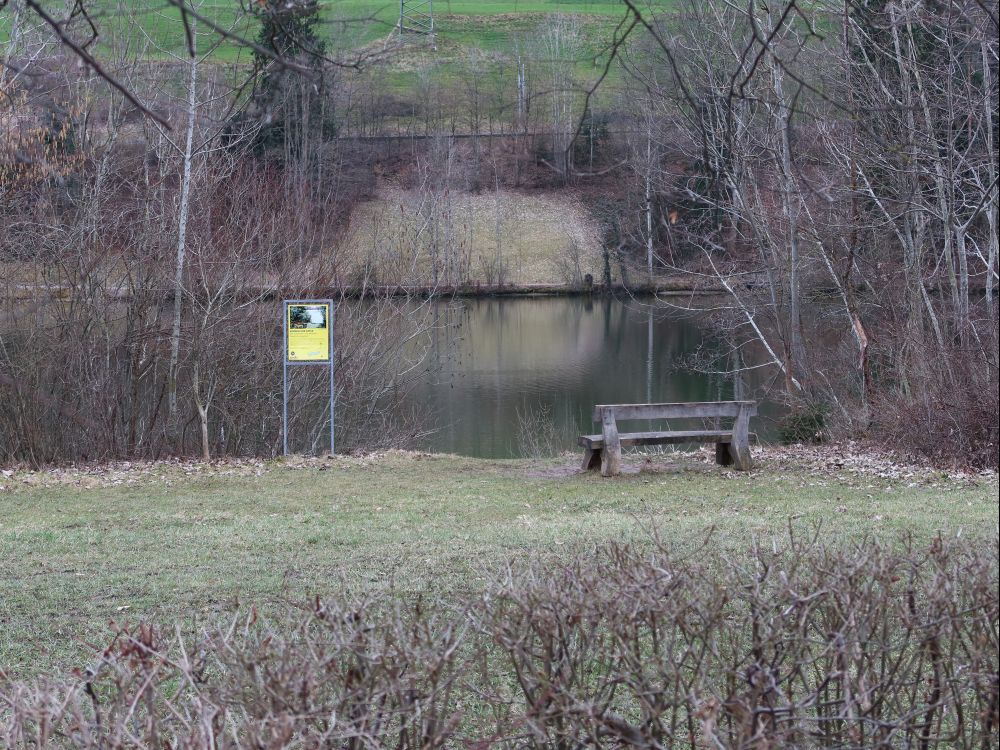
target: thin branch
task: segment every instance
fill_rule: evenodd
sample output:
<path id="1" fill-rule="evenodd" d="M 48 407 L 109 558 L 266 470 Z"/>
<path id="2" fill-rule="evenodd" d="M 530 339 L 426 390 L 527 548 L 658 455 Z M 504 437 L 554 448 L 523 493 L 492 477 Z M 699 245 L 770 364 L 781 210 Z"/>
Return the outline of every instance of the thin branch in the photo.
<path id="1" fill-rule="evenodd" d="M 163 117 L 154 112 L 144 104 L 122 83 L 113 75 L 104 69 L 100 62 L 85 49 L 74 41 L 59 22 L 54 19 L 36 0 L 24 0 L 27 7 L 33 11 L 47 24 L 53 29 L 61 41 L 68 47 L 100 77 L 121 93 L 125 98 L 147 116 L 169 130 L 170 126 L 169 122 Z"/>

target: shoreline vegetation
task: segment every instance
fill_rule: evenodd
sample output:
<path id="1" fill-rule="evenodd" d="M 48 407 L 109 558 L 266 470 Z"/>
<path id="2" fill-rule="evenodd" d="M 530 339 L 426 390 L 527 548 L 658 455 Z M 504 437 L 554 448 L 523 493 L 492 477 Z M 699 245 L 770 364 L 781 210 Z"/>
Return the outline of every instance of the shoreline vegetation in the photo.
<path id="1" fill-rule="evenodd" d="M 643 282 L 582 285 L 556 282 L 490 284 L 481 282 L 473 282 L 451 285 L 368 284 L 360 286 L 335 286 L 289 285 L 285 287 L 243 287 L 235 294 L 220 296 L 243 302 L 252 301 L 265 302 L 287 298 L 350 299 L 399 297 L 487 299 L 501 297 L 592 297 L 624 295 L 640 297 L 726 296 L 729 292 L 726 287 L 706 278 L 700 283 L 691 283 L 689 275 L 658 279 L 653 284 Z M 9 286 L 7 297 L 13 301 L 35 301 L 42 297 L 59 299 L 71 293 L 70 287 L 23 283 Z M 100 292 L 109 301 L 133 300 L 133 294 L 123 290 L 104 289 Z M 840 294 L 836 287 L 816 287 L 809 290 L 813 298 L 833 297 Z M 729 282 L 729 288 L 753 289 L 757 286 L 754 281 Z M 927 287 L 927 292 L 933 295 L 947 293 L 943 286 Z M 165 303 L 173 300 L 172 290 L 164 290 L 162 298 Z M 218 292 L 201 290 L 200 294 L 206 297 L 215 296 Z M 971 285 L 970 292 L 983 293 L 982 286 Z M 199 291 L 185 295 L 198 300 Z"/>
<path id="2" fill-rule="evenodd" d="M 500 285 L 475 282 L 452 285 L 418 285 L 396 284 L 390 285 L 368 284 L 360 286 L 288 286 L 284 288 L 270 287 L 244 287 L 232 298 L 244 301 L 268 301 L 291 296 L 318 298 L 419 297 L 459 297 L 464 298 L 597 296 L 611 294 L 623 294 L 647 296 L 721 295 L 726 293 L 725 287 L 712 283 L 692 284 L 685 278 L 658 279 L 655 283 L 615 284 L 608 285 L 597 283 L 586 286 L 564 283 L 509 283 Z M 37 300 L 39 296 L 60 297 L 71 292 L 69 287 L 57 286 L 53 287 L 42 284 L 16 284 L 10 290 L 9 298 L 16 300 Z M 103 295 L 109 300 L 126 300 L 132 298 L 132 294 L 125 290 L 103 289 Z M 169 301 L 173 298 L 170 290 L 164 290 L 163 301 Z"/>
<path id="3" fill-rule="evenodd" d="M 624 295 L 642 297 L 726 296 L 727 288 L 710 282 L 695 284 L 683 277 L 656 280 L 653 284 L 643 283 L 610 285 L 598 283 L 587 286 L 566 283 L 492 284 L 477 282 L 450 285 L 442 284 L 435 286 L 403 284 L 367 284 L 363 286 L 316 287 L 291 285 L 284 288 L 266 287 L 241 289 L 238 294 L 225 298 L 245 302 L 265 302 L 287 298 L 346 299 L 397 297 L 488 299 L 498 297 L 597 297 L 609 295 Z M 20 284 L 11 287 L 8 298 L 17 301 L 33 301 L 42 296 L 58 299 L 71 290 L 42 285 Z M 837 287 L 819 287 L 809 290 L 816 299 L 838 294 Z M 104 289 L 102 293 L 110 301 L 132 299 L 132 294 Z M 928 294 L 942 294 L 946 290 L 938 288 L 927 288 Z M 164 302 L 173 301 L 173 295 L 168 290 L 162 297 Z M 753 282 L 740 282 L 739 286 L 754 288 Z M 196 292 L 187 295 L 195 299 L 199 298 Z M 978 292 L 983 291 L 974 287 L 969 291 Z M 215 293 L 203 293 L 207 298 Z"/>

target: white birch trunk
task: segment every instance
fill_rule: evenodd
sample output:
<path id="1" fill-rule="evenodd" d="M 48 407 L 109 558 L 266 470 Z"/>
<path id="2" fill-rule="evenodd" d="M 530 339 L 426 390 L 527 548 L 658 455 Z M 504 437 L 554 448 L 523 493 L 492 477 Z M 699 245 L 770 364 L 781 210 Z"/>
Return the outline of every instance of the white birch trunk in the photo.
<path id="1" fill-rule="evenodd" d="M 653 224 L 652 217 L 652 171 L 653 167 L 651 145 L 651 134 L 647 131 L 647 142 L 645 186 L 646 240 L 647 272 L 651 286 L 653 282 L 653 235 L 652 228 Z"/>
<path id="2" fill-rule="evenodd" d="M 176 416 L 177 406 L 177 371 L 179 358 L 183 299 L 183 277 L 186 252 L 186 241 L 187 225 L 189 216 L 194 132 L 195 127 L 198 59 L 195 53 L 190 61 L 186 136 L 183 157 L 183 166 L 180 202 L 178 216 L 178 236 L 174 274 L 173 297 L 173 317 L 170 344 L 170 355 L 168 371 L 168 412 L 171 417 Z"/>
<path id="3" fill-rule="evenodd" d="M 772 83 L 777 102 L 776 123 L 779 130 L 780 144 L 780 168 L 782 187 L 782 208 L 786 224 L 788 256 L 787 260 L 788 276 L 788 328 L 790 335 L 790 352 L 793 372 L 800 376 L 805 370 L 805 351 L 802 333 L 799 272 L 800 268 L 798 231 L 799 227 L 799 218 L 798 192 L 792 168 L 791 144 L 789 135 L 790 125 L 790 111 L 784 95 L 782 69 L 776 60 L 772 60 Z"/>
<path id="4" fill-rule="evenodd" d="M 995 315 L 994 293 L 997 264 L 1000 251 L 1000 237 L 998 237 L 998 212 L 1000 212 L 1000 188 L 997 184 L 997 160 L 998 156 L 994 139 L 994 125 L 993 106 L 995 102 L 992 97 L 993 83 L 987 43 L 984 39 L 981 44 L 983 79 L 983 89 L 987 96 L 984 103 L 987 168 L 986 188 L 992 190 L 986 202 L 985 210 L 988 228 L 988 248 L 985 295 L 988 309 L 991 316 Z"/>

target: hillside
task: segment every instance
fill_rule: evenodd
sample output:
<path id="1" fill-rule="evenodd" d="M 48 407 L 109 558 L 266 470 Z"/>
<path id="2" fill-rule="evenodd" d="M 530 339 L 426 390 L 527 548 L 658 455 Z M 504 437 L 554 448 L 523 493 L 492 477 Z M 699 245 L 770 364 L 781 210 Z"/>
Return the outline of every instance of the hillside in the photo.
<path id="1" fill-rule="evenodd" d="M 485 2 L 439 0 L 433 4 L 439 61 L 466 54 L 473 49 L 489 52 L 512 49 L 514 39 L 523 40 L 539 31 L 553 15 L 574 17 L 586 30 L 592 52 L 596 52 L 623 9 L 617 0 L 592 1 L 548 0 Z M 91 5 L 91 16 L 100 31 L 99 42 L 107 49 L 113 40 L 128 39 L 135 48 L 152 58 L 186 54 L 185 32 L 179 11 L 170 4 L 151 0 L 98 0 Z M 320 36 L 334 48 L 348 50 L 393 39 L 399 16 L 399 3 L 382 0 L 320 0 L 321 14 Z M 195 1 L 192 7 L 200 14 L 226 30 L 253 38 L 256 32 L 255 21 L 244 16 L 239 2 Z M 222 39 L 214 56 L 219 61 L 249 61 L 249 54 L 232 41 Z M 10 24 L 7 14 L 0 12 L 0 46 L 9 39 Z M 675 0 L 654 0 L 643 7 L 671 7 Z"/>
<path id="2" fill-rule="evenodd" d="M 519 285 L 544 284 L 580 285 L 585 274 L 601 279 L 600 229 L 585 207 L 570 191 L 521 194 L 507 190 L 480 193 L 454 192 L 436 210 L 441 221 L 428 227 L 427 196 L 416 190 L 389 188 L 372 200 L 359 203 L 352 212 L 348 229 L 337 253 L 350 265 L 349 278 L 360 279 L 367 267 L 380 283 L 432 285 L 433 252 L 453 257 L 461 279 L 490 286 L 501 283 Z"/>

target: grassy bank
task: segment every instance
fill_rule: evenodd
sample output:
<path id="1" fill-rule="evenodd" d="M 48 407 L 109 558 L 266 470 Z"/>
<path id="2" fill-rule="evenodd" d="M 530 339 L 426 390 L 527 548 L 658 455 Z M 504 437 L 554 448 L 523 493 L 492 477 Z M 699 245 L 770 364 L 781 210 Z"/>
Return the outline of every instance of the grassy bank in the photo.
<path id="1" fill-rule="evenodd" d="M 820 524 L 830 541 L 959 534 L 971 543 L 997 534 L 996 476 L 950 478 L 936 473 L 880 468 L 853 471 L 834 460 L 804 461 L 763 455 L 754 473 L 743 476 L 690 457 L 679 463 L 658 456 L 640 472 L 614 480 L 576 473 L 574 458 L 545 461 L 499 461 L 394 453 L 379 457 L 218 465 L 158 464 L 84 471 L 13 474 L 0 479 L 0 669 L 22 677 L 87 663 L 94 646 L 107 641 L 109 621 L 134 622 L 140 618 L 191 623 L 241 602 L 269 603 L 280 597 L 335 590 L 344 584 L 361 589 L 394 585 L 403 592 L 475 589 L 505 561 L 530 555 L 560 555 L 576 546 L 623 538 L 646 539 L 653 523 L 665 538 L 693 544 L 714 526 L 713 548 L 719 553 L 744 551 L 753 536 L 786 535 L 789 522 L 802 529 Z"/>
<path id="2" fill-rule="evenodd" d="M 445 253 L 459 269 L 458 275 L 489 286 L 501 280 L 506 284 L 578 284 L 586 273 L 599 280 L 603 277 L 599 227 L 580 200 L 571 195 L 554 193 L 526 196 L 509 191 L 479 194 L 456 192 L 447 207 L 453 218 L 437 231 L 446 237 L 435 258 L 426 218 L 420 214 L 428 197 L 414 190 L 388 189 L 377 199 L 359 204 L 351 214 L 350 223 L 338 253 L 348 268 L 347 278 L 363 278 L 366 271 L 383 283 L 433 284 L 433 265 L 446 266 Z"/>

